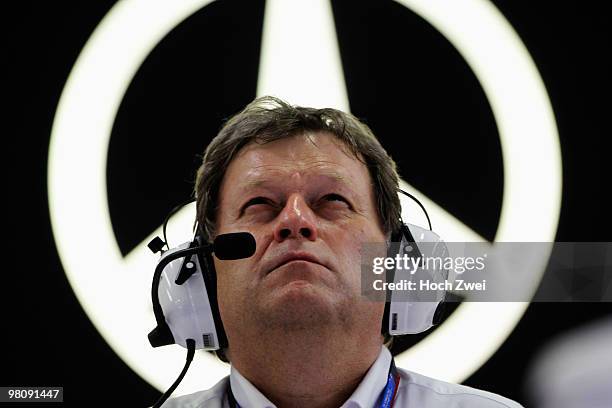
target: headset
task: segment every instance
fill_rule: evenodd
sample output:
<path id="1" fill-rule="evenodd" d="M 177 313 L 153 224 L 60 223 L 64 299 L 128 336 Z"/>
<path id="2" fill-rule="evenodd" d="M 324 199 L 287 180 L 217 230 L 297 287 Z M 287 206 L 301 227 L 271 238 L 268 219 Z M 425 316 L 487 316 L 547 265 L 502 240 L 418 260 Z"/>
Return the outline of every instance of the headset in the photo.
<path id="1" fill-rule="evenodd" d="M 191 200 L 176 207 L 168 214 L 163 225 L 164 240 L 156 236 L 148 245 L 152 252 L 161 254 L 153 276 L 151 297 L 157 326 L 149 333 L 148 338 L 153 348 L 176 343 L 188 349 L 187 363 L 178 379 L 153 407 L 161 406 L 180 382 L 187 370 L 196 349 L 212 351 L 228 347 L 228 342 L 220 315 L 217 299 L 216 273 L 212 255 L 222 260 L 233 260 L 251 257 L 255 253 L 256 243 L 251 233 L 241 232 L 218 235 L 212 243 L 204 241 L 197 223 L 193 240 L 170 249 L 166 235 L 166 225 L 171 216 L 185 205 L 195 201 Z M 398 291 L 387 291 L 385 308 L 380 334 L 394 336 L 421 333 L 438 324 L 442 317 L 446 292 L 442 289 L 431 292 L 411 291 L 407 293 Z M 430 256 L 444 257 L 449 253 L 446 244 L 432 231 L 430 218 L 424 206 L 412 195 L 400 189 L 398 191 L 415 201 L 426 215 L 429 229 L 405 223 L 400 219 L 400 227 L 391 234 L 387 247 L 387 257 L 407 257 L 417 260 Z M 442 268 L 427 268 L 422 264 L 412 271 L 395 267 L 385 271 L 386 282 L 398 283 L 425 279 L 438 283 L 449 279 L 449 270 Z"/>
<path id="2" fill-rule="evenodd" d="M 194 339 L 197 349 L 216 350 L 228 347 L 227 340 L 219 312 L 217 299 L 216 276 L 212 254 L 223 260 L 232 260 L 250 257 L 255 251 L 255 240 L 251 234 L 244 232 L 219 235 L 213 243 L 204 242 L 198 226 L 193 240 L 172 248 L 168 246 L 165 231 L 168 218 L 186 203 L 177 207 L 169 214 L 164 223 L 164 242 L 158 236 L 147 245 L 154 253 L 162 252 L 153 277 L 152 300 L 157 326 L 148 336 L 153 347 L 175 344 L 187 347 L 187 339 Z M 446 291 L 440 290 L 427 293 L 428 299 L 423 298 L 424 294 L 419 291 L 407 295 L 395 290 L 388 293 L 381 333 L 393 336 L 423 332 L 440 322 Z M 398 191 L 414 200 L 425 213 L 429 226 L 429 230 L 412 224 L 407 224 L 400 220 L 400 228 L 392 233 L 388 247 L 387 257 L 406 256 L 417 259 L 429 256 L 444 257 L 448 254 L 447 246 L 431 228 L 431 221 L 423 205 L 412 195 L 402 190 Z M 435 269 L 419 267 L 417 273 L 397 268 L 386 272 L 387 282 L 398 282 L 427 278 L 431 281 L 442 282 L 449 278 L 449 271 L 443 268 Z"/>
<path id="3" fill-rule="evenodd" d="M 387 258 L 406 258 L 413 261 L 414 268 L 402 268 L 397 264 L 391 269 L 386 271 L 386 282 L 391 282 L 396 285 L 408 282 L 413 282 L 413 290 L 387 290 L 386 295 L 386 300 L 381 330 L 382 335 L 396 336 L 421 333 L 440 323 L 443 317 L 446 303 L 447 294 L 444 283 L 454 281 L 454 275 L 449 276 L 449 269 L 445 267 L 444 262 L 431 265 L 424 263 L 423 259 L 445 259 L 448 255 L 448 247 L 438 234 L 434 233 L 431 229 L 431 223 L 426 211 L 420 202 L 408 193 L 401 191 L 418 203 L 426 214 L 430 229 L 428 230 L 413 224 L 405 223 L 401 220 L 399 229 L 392 233 L 387 252 Z M 424 290 L 420 288 L 420 282 L 428 282 L 438 289 Z"/>

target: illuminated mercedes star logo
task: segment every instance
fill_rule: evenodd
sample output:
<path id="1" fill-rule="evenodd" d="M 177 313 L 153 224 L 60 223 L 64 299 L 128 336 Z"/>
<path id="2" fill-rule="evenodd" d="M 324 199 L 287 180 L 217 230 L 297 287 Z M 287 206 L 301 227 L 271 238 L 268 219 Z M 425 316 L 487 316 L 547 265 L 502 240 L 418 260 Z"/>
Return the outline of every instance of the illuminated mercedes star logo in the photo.
<path id="1" fill-rule="evenodd" d="M 153 1 L 149 0 L 122 0 L 116 4 L 95 30 L 82 51 L 65 85 L 54 120 L 48 162 L 48 192 L 53 233 L 66 275 L 83 308 L 105 340 L 135 372 L 160 389 L 167 389 L 184 363 L 184 350 L 178 347 L 154 349 L 148 344 L 146 335 L 155 322 L 150 308 L 150 279 L 156 260 L 142 244 L 123 258 L 111 227 L 106 188 L 106 170 L 108 146 L 115 115 L 131 80 L 149 53 L 167 33 L 196 11 L 208 4 L 210 0 Z M 536 67 L 519 37 L 497 9 L 486 0 L 397 0 L 427 21 L 449 40 L 473 70 L 487 97 L 498 126 L 503 156 L 504 188 L 501 213 L 495 241 L 554 241 L 560 211 L 561 191 L 561 160 L 558 136 L 551 105 Z M 293 103 L 311 106 L 330 106 L 350 111 L 330 5 L 327 0 L 297 1 L 267 0 L 257 94 L 277 95 Z M 463 303 L 435 332 L 396 358 L 398 365 L 435 377 L 451 381 L 462 381 L 486 361 L 510 333 L 525 311 L 527 303 Z M 204 352 L 195 362 L 178 392 L 185 393 L 211 386 L 229 372 L 229 367 Z M 432 201 L 417 192 L 429 210 L 438 233 L 448 241 L 485 241 L 472 230 Z M 194 207 L 183 209 L 170 221 L 169 234 L 188 240 L 194 213 Z M 547 258 L 531 258 L 523 266 L 539 276 L 543 273 Z M 312 56 L 293 65 L 292 49 Z M 97 245 L 83 245 L 88 239 L 94 239 Z M 151 231 L 150 238 L 161 232 Z M 416 191 L 404 183 L 406 190 Z"/>

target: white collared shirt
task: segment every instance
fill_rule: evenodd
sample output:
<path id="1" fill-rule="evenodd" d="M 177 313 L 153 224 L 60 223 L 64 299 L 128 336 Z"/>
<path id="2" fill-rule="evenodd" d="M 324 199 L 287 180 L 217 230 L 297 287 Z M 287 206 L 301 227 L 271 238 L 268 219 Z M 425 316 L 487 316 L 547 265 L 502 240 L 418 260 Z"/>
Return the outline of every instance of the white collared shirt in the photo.
<path id="1" fill-rule="evenodd" d="M 465 386 L 443 382 L 399 368 L 400 380 L 394 407 L 403 408 L 521 408 L 521 404 L 495 394 Z M 230 381 L 233 394 L 241 408 L 277 408 L 265 396 L 232 366 L 230 376 L 223 379 L 212 388 L 208 390 L 168 400 L 162 408 L 229 408 L 227 397 L 227 386 Z M 374 408 L 379 406 L 381 396 L 386 384 L 392 357 L 387 348 L 383 346 L 379 355 L 349 399 L 340 408 Z"/>

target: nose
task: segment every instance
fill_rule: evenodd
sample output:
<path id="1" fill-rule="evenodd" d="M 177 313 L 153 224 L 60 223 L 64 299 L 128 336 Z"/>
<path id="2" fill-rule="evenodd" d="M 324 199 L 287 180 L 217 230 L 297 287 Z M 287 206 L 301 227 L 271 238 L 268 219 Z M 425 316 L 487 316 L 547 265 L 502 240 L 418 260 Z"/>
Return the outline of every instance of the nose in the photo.
<path id="1" fill-rule="evenodd" d="M 275 240 L 278 242 L 293 238 L 298 239 L 307 239 L 313 241 L 317 239 L 318 232 L 317 228 L 315 215 L 308 205 L 304 198 L 299 194 L 292 194 L 287 201 L 285 206 L 278 217 L 278 221 L 275 227 L 274 234 Z"/>

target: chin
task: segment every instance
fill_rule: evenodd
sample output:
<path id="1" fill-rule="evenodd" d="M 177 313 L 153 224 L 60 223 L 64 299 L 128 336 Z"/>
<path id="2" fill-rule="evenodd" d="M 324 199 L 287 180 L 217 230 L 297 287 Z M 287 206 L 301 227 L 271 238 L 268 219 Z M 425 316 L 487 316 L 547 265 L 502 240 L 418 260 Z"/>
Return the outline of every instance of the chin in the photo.
<path id="1" fill-rule="evenodd" d="M 332 299 L 329 292 L 306 281 L 293 281 L 276 290 L 267 299 L 266 303 L 262 307 L 261 316 L 265 316 L 267 325 L 298 329 L 299 328 L 307 329 L 317 326 L 330 324 L 338 321 L 343 309 L 337 300 Z"/>

